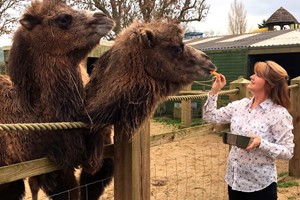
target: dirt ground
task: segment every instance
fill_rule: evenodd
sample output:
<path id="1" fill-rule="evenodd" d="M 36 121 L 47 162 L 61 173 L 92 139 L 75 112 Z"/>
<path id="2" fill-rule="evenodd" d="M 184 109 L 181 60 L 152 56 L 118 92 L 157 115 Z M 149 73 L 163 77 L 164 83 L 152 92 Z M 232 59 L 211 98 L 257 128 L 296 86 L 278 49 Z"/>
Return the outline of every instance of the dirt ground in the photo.
<path id="1" fill-rule="evenodd" d="M 191 200 L 227 200 L 227 186 L 224 180 L 224 175 L 226 164 L 226 160 L 229 150 L 228 146 L 222 143 L 222 139 L 219 134 L 212 133 L 210 134 L 200 135 L 197 137 L 158 146 L 151 147 L 151 200 L 184 200 L 182 199 Z M 300 199 L 300 186 L 295 186 L 291 187 L 278 189 L 278 200 L 289 200 Z M 151 121 L 151 134 L 157 134 L 164 133 L 176 130 L 175 127 Z M 278 161 L 277 164 L 278 173 L 283 173 L 288 172 L 288 161 Z M 113 199 L 113 183 L 106 190 L 104 195 L 99 199 Z M 285 182 L 300 182 L 300 179 L 296 179 L 289 177 L 283 177 Z M 39 199 L 47 199 L 42 192 L 39 192 Z M 31 199 L 30 193 L 27 186 L 26 199 Z"/>

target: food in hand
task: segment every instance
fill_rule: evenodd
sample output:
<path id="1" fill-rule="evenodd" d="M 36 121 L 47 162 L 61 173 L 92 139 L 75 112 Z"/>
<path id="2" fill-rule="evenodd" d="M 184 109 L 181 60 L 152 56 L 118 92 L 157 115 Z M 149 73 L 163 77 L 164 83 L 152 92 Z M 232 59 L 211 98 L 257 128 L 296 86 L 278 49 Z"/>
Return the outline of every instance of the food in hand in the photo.
<path id="1" fill-rule="evenodd" d="M 210 71 L 211 75 L 218 76 L 220 74 L 215 71 Z"/>

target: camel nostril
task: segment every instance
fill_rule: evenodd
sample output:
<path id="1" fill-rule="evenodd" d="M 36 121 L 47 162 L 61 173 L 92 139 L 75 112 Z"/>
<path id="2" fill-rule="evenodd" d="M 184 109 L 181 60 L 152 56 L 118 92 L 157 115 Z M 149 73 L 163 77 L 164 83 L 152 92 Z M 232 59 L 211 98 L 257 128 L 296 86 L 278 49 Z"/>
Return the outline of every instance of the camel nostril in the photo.
<path id="1" fill-rule="evenodd" d="M 101 12 L 95 12 L 93 16 L 99 18 L 103 17 L 107 17 L 107 15 Z"/>

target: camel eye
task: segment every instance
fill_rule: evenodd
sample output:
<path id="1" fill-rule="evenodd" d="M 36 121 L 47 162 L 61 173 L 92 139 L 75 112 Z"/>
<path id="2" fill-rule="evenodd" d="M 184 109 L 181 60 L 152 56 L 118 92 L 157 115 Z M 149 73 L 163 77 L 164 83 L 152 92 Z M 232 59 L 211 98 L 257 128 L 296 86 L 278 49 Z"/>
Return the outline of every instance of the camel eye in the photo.
<path id="1" fill-rule="evenodd" d="M 72 21 L 72 16 L 68 14 L 62 14 L 58 15 L 55 19 L 55 21 L 61 29 L 67 29 L 70 25 Z"/>
<path id="2" fill-rule="evenodd" d="M 181 45 L 176 45 L 170 46 L 170 51 L 173 56 L 180 56 L 182 54 L 183 50 L 183 44 L 179 44 Z"/>

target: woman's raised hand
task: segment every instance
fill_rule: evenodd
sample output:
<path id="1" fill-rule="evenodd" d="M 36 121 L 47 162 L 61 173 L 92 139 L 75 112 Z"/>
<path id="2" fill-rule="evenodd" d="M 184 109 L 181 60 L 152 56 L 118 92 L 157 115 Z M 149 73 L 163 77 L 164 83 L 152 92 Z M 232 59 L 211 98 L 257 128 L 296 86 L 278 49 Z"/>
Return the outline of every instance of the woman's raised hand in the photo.
<path id="1" fill-rule="evenodd" d="M 226 83 L 226 79 L 225 76 L 219 73 L 219 74 L 215 76 L 215 80 L 210 91 L 210 94 L 216 94 L 223 88 Z"/>

